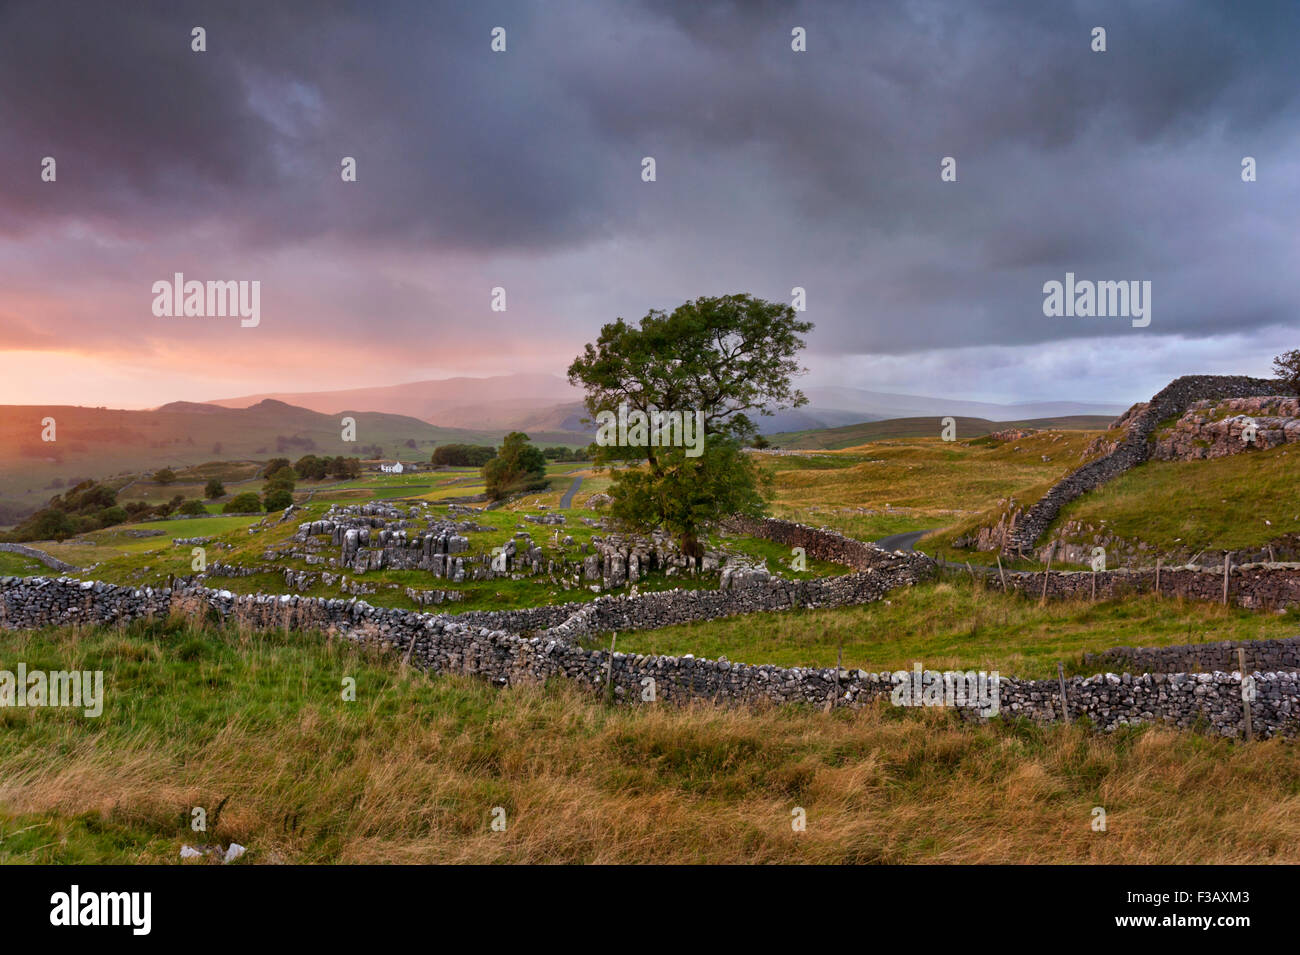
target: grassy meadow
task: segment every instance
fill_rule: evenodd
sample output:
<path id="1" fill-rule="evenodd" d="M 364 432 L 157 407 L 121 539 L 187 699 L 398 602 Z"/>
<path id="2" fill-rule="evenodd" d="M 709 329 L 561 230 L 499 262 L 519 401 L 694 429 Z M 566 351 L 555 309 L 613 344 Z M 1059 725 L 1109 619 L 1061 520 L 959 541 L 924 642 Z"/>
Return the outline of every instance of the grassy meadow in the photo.
<path id="1" fill-rule="evenodd" d="M 833 667 L 842 658 L 844 667 L 877 672 L 908 669 L 918 660 L 928 669 L 981 669 L 1019 677 L 1041 679 L 1055 676 L 1059 660 L 1070 674 L 1095 672 L 1082 665 L 1082 654 L 1120 646 L 1154 646 L 1293 637 L 1300 631 L 1300 611 L 1264 615 L 1236 607 L 1148 596 L 1102 601 L 1055 600 L 1042 604 L 1013 592 L 1008 594 L 962 572 L 946 572 L 939 579 L 892 592 L 884 601 L 858 606 L 747 615 L 618 634 L 617 649 L 631 653 L 719 658 L 741 663 Z M 609 635 L 598 635 L 586 642 L 592 648 L 609 647 Z"/>
<path id="2" fill-rule="evenodd" d="M 56 709 L 0 709 L 0 863 L 177 863 L 182 844 L 238 842 L 249 850 L 236 864 L 319 863 L 1300 863 L 1300 749 L 1281 739 L 1246 745 L 1151 726 L 1098 735 L 1078 725 L 1042 727 L 998 720 L 983 726 L 960 724 L 943 711 L 884 708 L 824 713 L 813 709 L 609 708 L 572 685 L 522 686 L 503 692 L 466 677 L 430 677 L 358 645 L 312 635 L 203 630 L 176 622 L 116 629 L 60 630 L 5 635 L 3 662 L 21 658 L 34 668 L 104 670 L 106 706 L 98 719 Z M 208 832 L 189 830 L 192 807 L 208 811 Z M 1095 806 L 1107 810 L 1107 832 L 1090 830 Z M 340 699 L 344 676 L 356 679 L 356 701 Z M 806 811 L 806 832 L 791 830 L 796 807 Z M 505 832 L 489 827 L 497 806 L 505 811 Z"/>

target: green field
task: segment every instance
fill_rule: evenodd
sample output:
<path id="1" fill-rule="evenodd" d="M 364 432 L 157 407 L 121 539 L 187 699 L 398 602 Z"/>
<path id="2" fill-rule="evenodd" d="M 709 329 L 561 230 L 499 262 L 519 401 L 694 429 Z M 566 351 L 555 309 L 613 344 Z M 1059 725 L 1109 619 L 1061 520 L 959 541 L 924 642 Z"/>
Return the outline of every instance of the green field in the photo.
<path id="1" fill-rule="evenodd" d="M 1243 453 L 1199 461 L 1149 461 L 1067 505 L 1048 533 L 1072 521 L 1092 525 L 1114 537 L 1149 543 L 1163 553 L 1257 549 L 1286 535 L 1300 534 L 1300 448 L 1284 446 L 1264 451 Z"/>
<path id="2" fill-rule="evenodd" d="M 854 607 L 757 614 L 619 634 L 618 648 L 627 652 L 726 659 L 739 663 L 831 667 L 842 658 L 844 667 L 879 672 L 909 669 L 917 660 L 930 669 L 980 669 L 1017 677 L 1042 679 L 1055 676 L 1057 660 L 1065 664 L 1067 673 L 1094 673 L 1082 665 L 1082 654 L 1120 646 L 1157 646 L 1294 637 L 1300 628 L 1300 609 L 1281 615 L 1267 615 L 1221 605 L 1145 597 L 1096 602 L 1052 601 L 1043 606 L 1015 593 L 1005 594 L 963 574 L 949 572 L 944 579 L 896 591 L 880 602 Z M 608 645 L 608 634 L 587 641 L 593 649 Z"/>

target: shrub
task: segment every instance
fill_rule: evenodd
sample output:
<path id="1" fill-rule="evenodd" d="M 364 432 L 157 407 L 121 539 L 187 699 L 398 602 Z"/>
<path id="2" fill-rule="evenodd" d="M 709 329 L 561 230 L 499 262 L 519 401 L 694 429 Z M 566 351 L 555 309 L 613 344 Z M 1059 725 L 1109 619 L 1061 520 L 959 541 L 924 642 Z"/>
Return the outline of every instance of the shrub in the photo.
<path id="1" fill-rule="evenodd" d="M 277 487 L 267 492 L 264 501 L 265 509 L 268 511 L 283 510 L 293 504 L 293 496 L 291 491 L 282 487 Z"/>
<path id="2" fill-rule="evenodd" d="M 329 461 L 329 474 L 337 478 L 344 479 L 350 479 L 359 477 L 361 473 L 360 459 L 355 457 L 345 458 L 341 456 L 337 456 Z"/>
<path id="3" fill-rule="evenodd" d="M 225 495 L 225 490 L 221 481 L 215 478 L 208 480 L 205 490 L 205 497 L 209 499 L 215 499 Z"/>
<path id="4" fill-rule="evenodd" d="M 513 492 L 545 489 L 550 485 L 545 473 L 546 460 L 541 451 L 530 443 L 527 435 L 521 432 L 511 432 L 506 437 L 499 454 L 483 466 L 487 496 L 493 500 L 500 500 Z"/>
<path id="5" fill-rule="evenodd" d="M 255 492 L 243 492 L 224 505 L 222 513 L 247 513 L 262 511 L 261 500 Z"/>
<path id="6" fill-rule="evenodd" d="M 169 468 L 163 468 L 154 473 L 154 481 L 159 484 L 166 485 L 176 482 L 177 477 L 173 470 Z"/>
<path id="7" fill-rule="evenodd" d="M 129 515 L 126 509 L 120 506 L 115 506 L 99 512 L 98 519 L 101 527 L 107 527 L 123 523 L 128 520 Z"/>
<path id="8" fill-rule="evenodd" d="M 1300 349 L 1294 349 L 1274 358 L 1273 368 L 1275 372 L 1292 393 L 1300 395 Z"/>
<path id="9" fill-rule="evenodd" d="M 179 509 L 179 513 L 187 515 L 198 515 L 207 513 L 207 509 L 201 501 L 196 499 L 192 499 L 184 502 Z"/>

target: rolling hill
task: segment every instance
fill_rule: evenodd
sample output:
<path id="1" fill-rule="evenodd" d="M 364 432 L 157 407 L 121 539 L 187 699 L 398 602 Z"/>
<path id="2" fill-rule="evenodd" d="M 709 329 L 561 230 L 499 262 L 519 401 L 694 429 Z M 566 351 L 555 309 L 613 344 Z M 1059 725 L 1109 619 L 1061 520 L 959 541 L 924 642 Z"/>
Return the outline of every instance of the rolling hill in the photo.
<path id="1" fill-rule="evenodd" d="M 74 406 L 0 405 L 0 523 L 9 523 L 43 505 L 57 490 L 55 479 L 65 484 L 83 478 L 101 479 L 120 474 L 199 464 L 214 460 L 264 459 L 275 456 L 294 458 L 307 454 L 362 456 L 362 448 L 379 447 L 385 456 L 427 460 L 438 443 L 499 444 L 505 430 L 440 428 L 418 418 L 381 412 L 340 410 L 339 414 L 325 414 L 266 398 L 246 408 L 229 408 L 211 404 L 178 401 L 152 410 L 123 410 Z M 537 444 L 583 445 L 589 439 L 571 432 L 536 431 L 529 434 Z M 356 442 L 341 441 L 341 419 L 345 413 L 356 420 Z M 42 441 L 42 419 L 54 418 L 56 441 Z"/>
<path id="2" fill-rule="evenodd" d="M 209 404 L 230 408 L 246 408 L 268 399 L 327 414 L 335 414 L 350 408 L 365 408 L 370 411 L 407 416 L 443 426 L 473 430 L 514 430 L 525 419 L 541 410 L 560 404 L 577 404 L 582 395 L 559 376 L 543 374 L 516 374 L 481 378 L 461 377 L 420 381 L 380 387 L 298 393 L 270 393 L 210 401 Z M 563 430 L 557 421 L 546 430 Z"/>
<path id="3" fill-rule="evenodd" d="M 773 447 L 784 449 L 834 450 L 858 446 L 873 441 L 892 438 L 937 437 L 941 430 L 941 418 L 936 416 L 888 419 L 861 423 L 841 427 L 779 433 L 767 436 Z M 955 416 L 957 438 L 961 440 L 978 437 L 1009 428 L 1021 428 L 1071 430 L 1106 430 L 1114 419 L 1108 415 L 1068 415 L 1015 421 L 994 421 L 982 418 Z"/>

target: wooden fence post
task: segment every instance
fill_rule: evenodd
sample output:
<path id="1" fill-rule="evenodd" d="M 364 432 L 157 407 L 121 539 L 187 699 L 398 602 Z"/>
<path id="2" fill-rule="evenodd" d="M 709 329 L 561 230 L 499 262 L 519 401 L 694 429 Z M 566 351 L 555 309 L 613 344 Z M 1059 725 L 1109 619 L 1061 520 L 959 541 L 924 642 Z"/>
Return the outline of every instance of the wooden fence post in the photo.
<path id="1" fill-rule="evenodd" d="M 1066 692 L 1066 687 L 1063 672 L 1063 667 L 1061 662 L 1057 660 L 1058 677 L 1060 688 L 1062 710 L 1064 722 L 1068 724 L 1071 720 Z"/>
<path id="2" fill-rule="evenodd" d="M 1155 579 L 1155 594 L 1158 598 L 1160 594 L 1160 583 L 1162 560 L 1163 559 L 1158 557 L 1157 559 Z"/>
<path id="3" fill-rule="evenodd" d="M 1224 561 L 1223 598 L 1223 604 L 1226 606 L 1228 602 L 1229 584 L 1229 576 L 1231 561 L 1231 552 L 1225 552 Z"/>
<path id="4" fill-rule="evenodd" d="M 999 575 L 1001 582 L 1003 591 L 1005 592 L 1007 588 L 1005 574 L 1000 561 L 1000 552 L 994 555 L 996 557 Z"/>
<path id="5" fill-rule="evenodd" d="M 1047 594 L 1048 582 L 1052 560 L 1054 553 L 1049 551 L 1049 556 L 1044 574 L 1044 578 L 1040 606 L 1045 605 Z"/>

